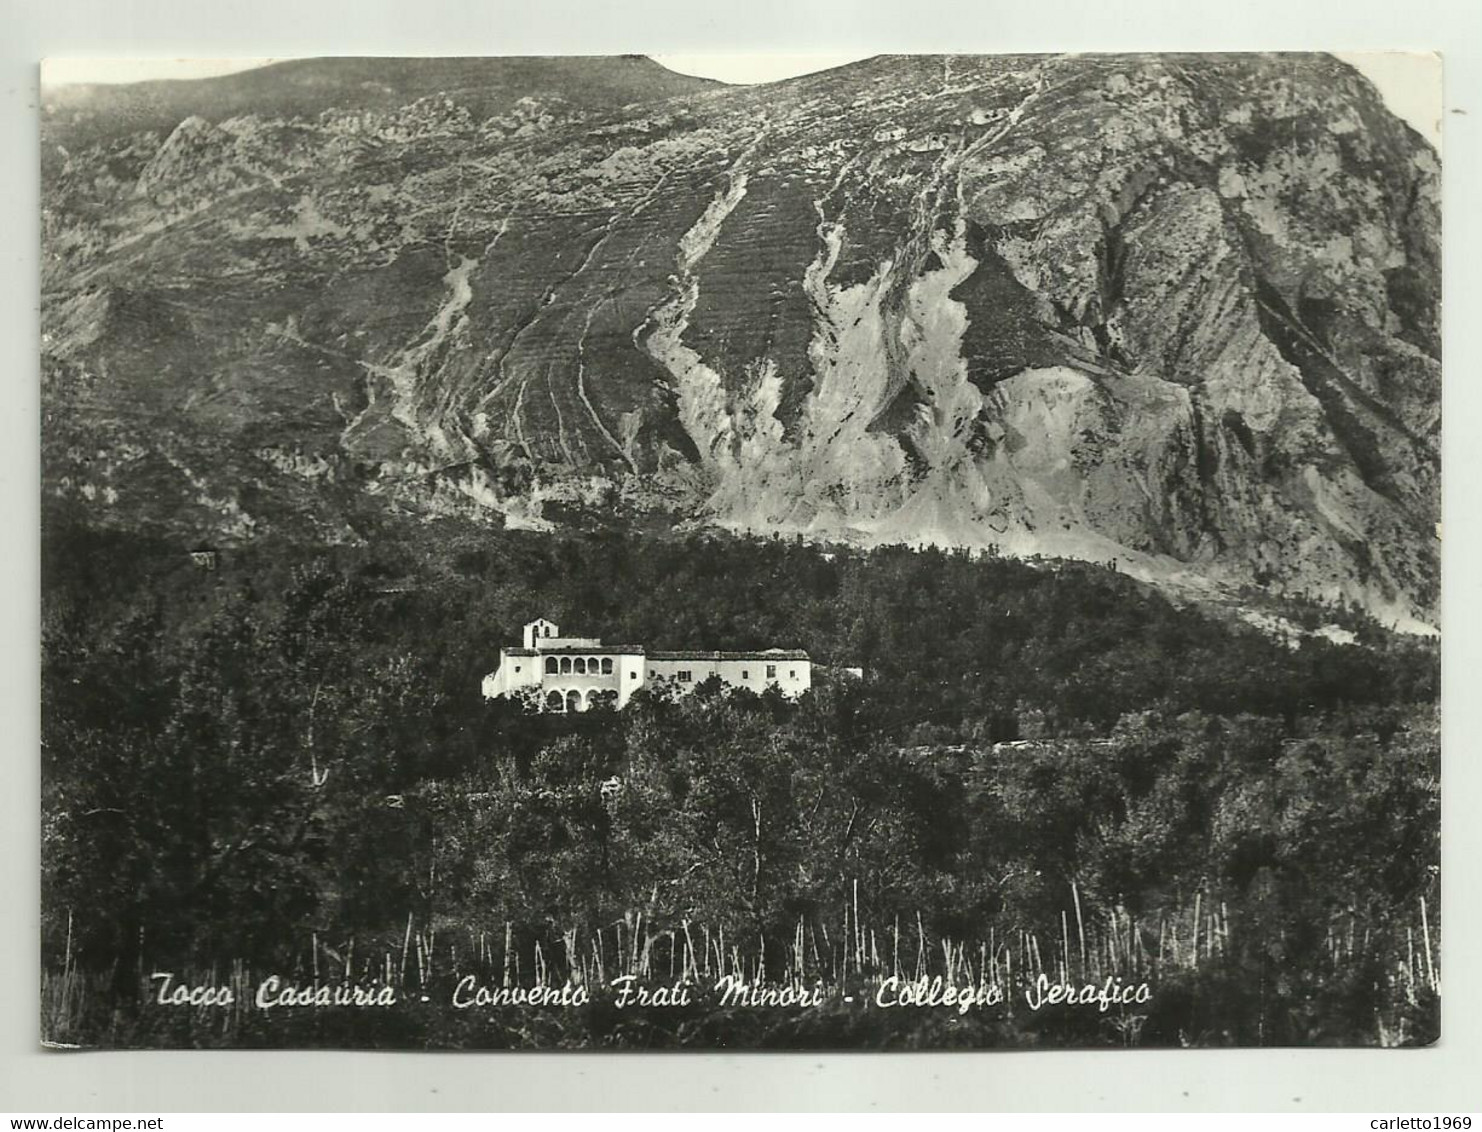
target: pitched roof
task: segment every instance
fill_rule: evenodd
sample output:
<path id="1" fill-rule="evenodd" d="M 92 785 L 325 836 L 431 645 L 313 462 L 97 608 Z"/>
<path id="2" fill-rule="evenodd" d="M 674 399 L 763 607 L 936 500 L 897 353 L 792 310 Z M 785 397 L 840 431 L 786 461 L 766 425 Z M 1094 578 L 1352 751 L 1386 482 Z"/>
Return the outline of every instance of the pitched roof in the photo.
<path id="1" fill-rule="evenodd" d="M 809 654 L 803 650 L 770 649 L 761 651 L 677 651 L 655 652 L 647 654 L 648 659 L 661 661 L 684 660 L 735 661 L 749 660 L 762 661 L 795 660 L 809 660 Z"/>
<path id="2" fill-rule="evenodd" d="M 606 654 L 643 655 L 645 651 L 644 646 L 594 644 L 592 645 L 578 645 L 551 647 L 545 647 L 538 650 L 538 655 L 549 656 L 567 655 L 572 656 L 601 655 Z M 531 650 L 528 655 L 537 655 L 537 650 Z M 514 650 L 507 650 L 512 654 Z"/>

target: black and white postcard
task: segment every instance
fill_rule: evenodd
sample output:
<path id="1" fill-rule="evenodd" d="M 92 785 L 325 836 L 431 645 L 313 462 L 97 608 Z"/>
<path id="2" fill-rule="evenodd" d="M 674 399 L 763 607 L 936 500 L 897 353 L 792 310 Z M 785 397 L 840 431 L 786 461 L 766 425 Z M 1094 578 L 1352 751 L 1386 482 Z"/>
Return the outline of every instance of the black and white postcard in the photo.
<path id="1" fill-rule="evenodd" d="M 765 81 L 721 81 L 660 57 L 307 58 L 124 83 L 62 60 L 44 67 L 41 108 L 41 1040 L 65 1048 L 902 1050 L 1431 1045 L 1440 1035 L 1440 170 L 1438 58 L 1313 54 L 883 55 Z"/>

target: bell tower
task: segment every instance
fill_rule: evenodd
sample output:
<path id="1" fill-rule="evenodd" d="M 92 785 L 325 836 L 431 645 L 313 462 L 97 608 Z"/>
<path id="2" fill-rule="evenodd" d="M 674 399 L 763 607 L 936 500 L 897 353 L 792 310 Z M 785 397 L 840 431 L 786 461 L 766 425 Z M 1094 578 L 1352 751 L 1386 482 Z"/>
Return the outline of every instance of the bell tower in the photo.
<path id="1" fill-rule="evenodd" d="M 525 625 L 523 631 L 523 642 L 524 648 L 533 650 L 538 648 L 541 640 L 558 636 L 559 632 L 559 627 L 548 619 L 540 618 Z"/>

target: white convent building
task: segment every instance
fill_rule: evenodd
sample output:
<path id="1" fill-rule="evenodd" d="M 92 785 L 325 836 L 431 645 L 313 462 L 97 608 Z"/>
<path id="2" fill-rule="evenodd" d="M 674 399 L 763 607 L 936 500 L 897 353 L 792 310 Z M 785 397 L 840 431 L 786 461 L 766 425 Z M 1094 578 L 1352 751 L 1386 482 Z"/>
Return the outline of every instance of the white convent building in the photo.
<path id="1" fill-rule="evenodd" d="M 749 652 L 648 652 L 638 645 L 604 645 L 598 638 L 562 637 L 557 625 L 542 618 L 523 626 L 523 647 L 500 648 L 498 668 L 483 679 L 482 690 L 487 699 L 538 691 L 539 706 L 548 711 L 584 711 L 606 701 L 621 710 L 638 689 L 665 685 L 686 693 L 711 676 L 718 676 L 725 685 L 761 692 L 774 685 L 791 698 L 811 688 L 811 662 L 806 651 L 778 649 Z"/>

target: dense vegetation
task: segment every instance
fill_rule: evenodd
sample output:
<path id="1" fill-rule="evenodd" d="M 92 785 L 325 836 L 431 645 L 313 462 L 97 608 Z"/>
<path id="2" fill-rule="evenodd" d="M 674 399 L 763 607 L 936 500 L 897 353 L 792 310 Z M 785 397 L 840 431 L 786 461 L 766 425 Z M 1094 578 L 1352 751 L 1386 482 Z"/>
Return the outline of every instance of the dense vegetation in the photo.
<path id="1" fill-rule="evenodd" d="M 1320 610 L 1359 632 L 1356 646 L 1312 638 L 1293 648 L 1235 622 L 1180 608 L 1113 570 L 900 549 L 867 552 L 725 537 L 390 530 L 365 547 L 306 549 L 259 540 L 203 571 L 170 539 L 102 531 L 54 512 L 45 529 L 43 619 L 44 1031 L 52 1040 L 130 1044 L 556 1045 L 693 1043 L 771 1045 L 1426 1042 L 1436 1037 L 1439 828 L 1438 651 L 1432 643 L 1389 636 L 1350 611 Z M 251 971 L 446 989 L 456 975 L 554 985 L 630 971 L 659 980 L 731 970 L 778 984 L 870 985 L 891 972 L 985 982 L 1012 969 L 1068 978 L 1150 977 L 1157 993 L 1138 1013 L 872 1011 L 835 1002 L 816 1012 L 632 1011 L 618 1019 L 606 1000 L 578 1012 L 236 1012 L 230 1017 L 150 1006 L 155 970 L 246 985 Z M 479 697 L 479 678 L 537 614 L 578 632 L 662 648 L 802 646 L 820 667 L 814 691 L 797 703 L 706 687 L 680 702 L 641 693 L 625 712 L 538 717 Z"/>

